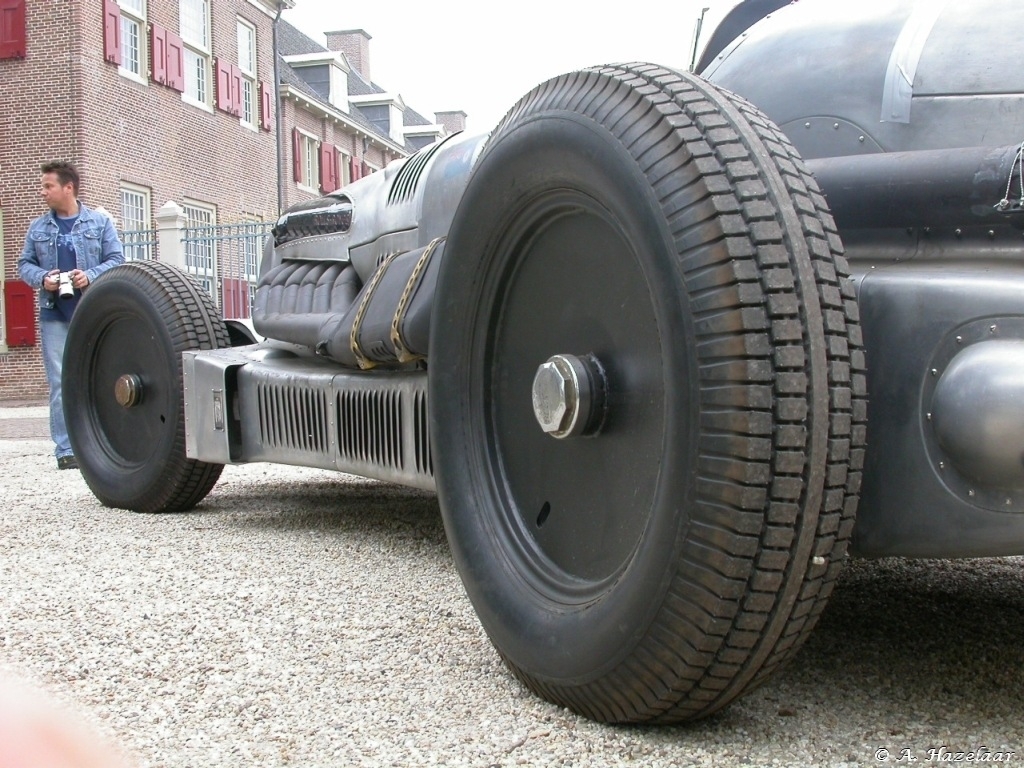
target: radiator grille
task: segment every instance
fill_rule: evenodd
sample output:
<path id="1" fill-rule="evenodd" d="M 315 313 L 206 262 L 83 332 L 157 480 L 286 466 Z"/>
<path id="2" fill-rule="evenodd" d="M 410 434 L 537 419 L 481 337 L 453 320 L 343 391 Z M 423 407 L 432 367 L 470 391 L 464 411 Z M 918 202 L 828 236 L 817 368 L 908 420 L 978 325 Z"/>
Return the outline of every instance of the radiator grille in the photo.
<path id="1" fill-rule="evenodd" d="M 403 430 L 403 400 L 401 391 L 383 390 L 371 391 L 339 392 L 337 396 L 338 428 L 338 451 L 343 459 L 362 462 L 395 469 L 404 469 Z"/>
<path id="2" fill-rule="evenodd" d="M 257 388 L 260 431 L 263 444 L 273 449 L 289 449 L 315 453 L 327 454 L 329 449 L 328 402 L 326 394 L 322 391 L 280 384 L 262 383 Z"/>

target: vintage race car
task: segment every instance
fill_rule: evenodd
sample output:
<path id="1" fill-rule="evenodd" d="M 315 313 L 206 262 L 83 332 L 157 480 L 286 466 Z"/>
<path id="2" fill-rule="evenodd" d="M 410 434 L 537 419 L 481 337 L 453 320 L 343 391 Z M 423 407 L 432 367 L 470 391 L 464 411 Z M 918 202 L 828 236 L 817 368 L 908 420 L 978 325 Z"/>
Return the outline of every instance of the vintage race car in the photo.
<path id="1" fill-rule="evenodd" d="M 540 696 L 600 721 L 680 721 L 710 714 L 765 680 L 792 657 L 813 628 L 847 556 L 963 557 L 1024 554 L 1024 183 L 1020 174 L 1024 111 L 1016 34 L 1024 25 L 1024 5 L 1007 3 L 746 1 L 724 19 L 694 75 L 650 64 L 608 65 L 555 77 L 524 96 L 488 136 L 456 135 L 330 195 L 284 212 L 267 244 L 252 319 L 261 342 L 235 344 L 210 297 L 181 272 L 155 261 L 111 269 L 83 298 L 70 332 L 64 386 L 72 444 L 89 487 L 103 504 L 144 512 L 188 510 L 208 494 L 225 464 L 258 461 L 327 468 L 436 491 L 456 565 L 484 628 L 514 675 Z"/>

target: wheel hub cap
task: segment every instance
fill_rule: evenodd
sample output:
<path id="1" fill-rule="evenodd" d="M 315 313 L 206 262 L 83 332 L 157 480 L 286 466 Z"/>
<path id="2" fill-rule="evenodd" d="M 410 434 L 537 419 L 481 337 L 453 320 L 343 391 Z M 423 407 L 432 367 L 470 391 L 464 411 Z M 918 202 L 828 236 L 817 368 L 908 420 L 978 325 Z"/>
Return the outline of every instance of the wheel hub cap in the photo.
<path id="1" fill-rule="evenodd" d="M 134 374 L 124 374 L 118 378 L 115 383 L 114 392 L 116 402 L 123 407 L 127 408 L 136 405 L 141 401 L 142 393 L 142 386 L 140 378 Z"/>
<path id="2" fill-rule="evenodd" d="M 600 364 L 591 355 L 583 358 L 567 354 L 558 354 L 550 358 L 539 367 L 533 381 L 532 398 L 535 417 L 544 432 L 558 439 L 595 434 L 599 431 L 604 411 L 604 377 Z"/>

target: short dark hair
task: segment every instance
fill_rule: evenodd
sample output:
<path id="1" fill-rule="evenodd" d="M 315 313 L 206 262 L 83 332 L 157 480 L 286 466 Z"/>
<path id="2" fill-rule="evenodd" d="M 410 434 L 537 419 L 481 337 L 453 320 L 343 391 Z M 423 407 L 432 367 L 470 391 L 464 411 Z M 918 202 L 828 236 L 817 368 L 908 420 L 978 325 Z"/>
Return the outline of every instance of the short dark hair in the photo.
<path id="1" fill-rule="evenodd" d="M 41 171 L 43 174 L 52 173 L 58 177 L 62 186 L 72 184 L 76 196 L 79 191 L 80 176 L 76 168 L 72 163 L 65 161 L 53 161 L 41 165 Z"/>

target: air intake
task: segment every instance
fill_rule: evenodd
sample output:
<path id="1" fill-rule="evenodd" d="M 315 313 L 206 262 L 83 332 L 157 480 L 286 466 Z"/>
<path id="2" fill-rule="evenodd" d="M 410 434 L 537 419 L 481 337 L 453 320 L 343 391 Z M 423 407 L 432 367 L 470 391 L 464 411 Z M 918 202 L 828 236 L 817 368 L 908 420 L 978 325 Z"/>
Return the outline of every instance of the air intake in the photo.
<path id="1" fill-rule="evenodd" d="M 403 469 L 405 464 L 402 438 L 403 434 L 403 393 L 398 390 L 380 390 L 376 391 L 342 391 L 337 393 L 338 435 L 338 451 L 342 461 L 361 462 L 391 469 Z"/>
<path id="2" fill-rule="evenodd" d="M 257 397 L 261 440 L 267 448 L 275 450 L 298 451 L 304 453 L 328 454 L 330 442 L 328 427 L 328 404 L 326 395 L 323 391 L 306 389 L 285 384 L 261 383 L 257 388 Z"/>

